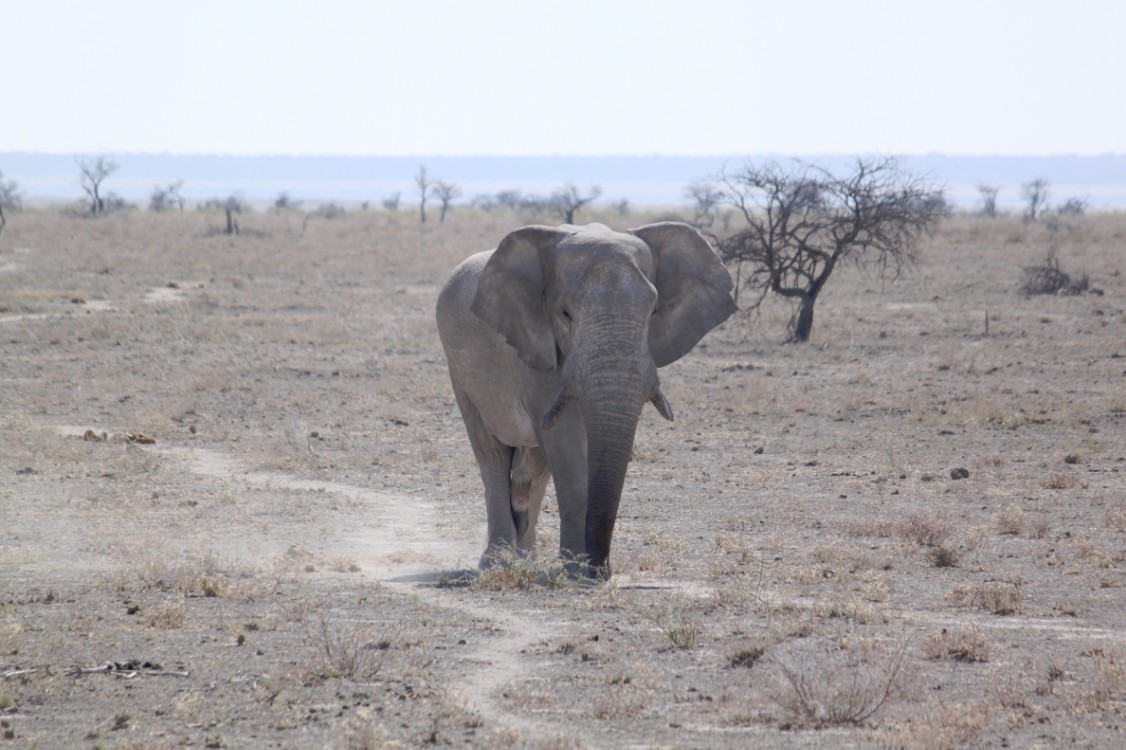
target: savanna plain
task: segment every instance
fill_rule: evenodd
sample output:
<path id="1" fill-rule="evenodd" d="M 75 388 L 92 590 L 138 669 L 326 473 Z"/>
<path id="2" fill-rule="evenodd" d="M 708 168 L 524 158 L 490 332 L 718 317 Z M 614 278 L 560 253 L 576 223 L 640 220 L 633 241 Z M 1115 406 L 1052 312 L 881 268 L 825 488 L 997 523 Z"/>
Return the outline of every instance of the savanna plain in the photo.
<path id="1" fill-rule="evenodd" d="M 1126 215 L 1073 216 L 1052 224 L 953 216 L 921 244 L 919 261 L 893 284 L 852 266 L 839 269 L 820 299 L 811 343 L 783 344 L 789 307 L 770 299 L 758 315 L 737 314 L 661 375 L 677 420 L 670 425 L 647 407 L 639 428 L 612 549 L 615 578 L 597 587 L 569 582 L 552 559 L 559 522 L 550 490 L 541 524 L 540 557 L 472 575 L 485 540 L 481 481 L 451 391 L 432 315 L 438 289 L 457 262 L 539 217 L 461 210 L 422 226 L 412 214 L 356 211 L 334 218 L 297 212 L 242 215 L 240 236 L 223 235 L 221 214 L 126 212 L 93 220 L 45 208 L 8 215 L 0 253 L 0 747 L 170 748 L 175 747 L 800 748 L 1123 747 L 1126 733 Z M 1064 271 L 1089 275 L 1090 290 L 1076 295 L 1021 295 L 1022 268 L 1040 263 L 1054 241 Z M 580 217 L 625 229 L 669 216 L 589 213 Z"/>

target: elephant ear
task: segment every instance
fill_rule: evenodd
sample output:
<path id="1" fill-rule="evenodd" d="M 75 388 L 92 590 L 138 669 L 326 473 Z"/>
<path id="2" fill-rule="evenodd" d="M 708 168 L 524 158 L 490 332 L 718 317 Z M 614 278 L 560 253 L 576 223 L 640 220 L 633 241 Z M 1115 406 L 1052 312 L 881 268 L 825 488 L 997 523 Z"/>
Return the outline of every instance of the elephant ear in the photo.
<path id="1" fill-rule="evenodd" d="M 505 237 L 487 262 L 478 281 L 478 288 L 471 306 L 472 312 L 502 335 L 517 352 L 521 360 L 533 369 L 547 371 L 555 368 L 557 351 L 553 327 L 544 305 L 545 283 L 540 251 L 554 244 L 564 233 L 557 229 L 538 226 L 528 226 L 512 232 Z"/>
<path id="2" fill-rule="evenodd" d="M 730 275 L 711 246 L 697 230 L 683 223 L 664 222 L 644 226 L 629 231 L 645 242 L 653 253 L 658 305 L 649 327 L 649 347 L 657 367 L 664 367 L 688 353 L 705 334 L 728 318 L 738 309 L 731 296 L 733 285 Z"/>

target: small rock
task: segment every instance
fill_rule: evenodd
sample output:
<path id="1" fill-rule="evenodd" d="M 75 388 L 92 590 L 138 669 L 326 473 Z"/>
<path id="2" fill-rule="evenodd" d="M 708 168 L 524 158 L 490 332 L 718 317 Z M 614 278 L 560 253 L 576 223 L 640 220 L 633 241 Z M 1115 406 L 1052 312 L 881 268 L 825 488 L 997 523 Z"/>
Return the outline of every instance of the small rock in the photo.
<path id="1" fill-rule="evenodd" d="M 970 477 L 970 472 L 965 467 L 959 467 L 951 470 L 950 475 L 951 479 L 956 480 L 964 479 Z"/>

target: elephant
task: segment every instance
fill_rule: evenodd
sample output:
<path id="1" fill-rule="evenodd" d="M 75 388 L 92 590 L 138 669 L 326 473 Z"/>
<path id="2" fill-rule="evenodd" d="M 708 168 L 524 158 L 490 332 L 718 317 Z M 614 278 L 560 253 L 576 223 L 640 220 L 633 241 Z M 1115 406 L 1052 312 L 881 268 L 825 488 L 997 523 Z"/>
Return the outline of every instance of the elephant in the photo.
<path id="1" fill-rule="evenodd" d="M 436 315 L 453 389 L 484 484 L 487 515 L 487 545 L 478 567 L 488 569 L 506 547 L 525 555 L 534 548 L 536 524 L 549 477 L 554 483 L 560 519 L 560 553 L 569 574 L 605 581 L 611 577 L 610 545 L 642 405 L 649 401 L 665 419 L 673 420 L 672 408 L 660 388 L 657 370 L 687 354 L 705 334 L 736 312 L 731 275 L 699 231 L 679 222 L 660 222 L 620 232 L 600 224 L 522 227 L 505 236 L 495 250 L 474 254 L 457 266 L 439 294 Z"/>

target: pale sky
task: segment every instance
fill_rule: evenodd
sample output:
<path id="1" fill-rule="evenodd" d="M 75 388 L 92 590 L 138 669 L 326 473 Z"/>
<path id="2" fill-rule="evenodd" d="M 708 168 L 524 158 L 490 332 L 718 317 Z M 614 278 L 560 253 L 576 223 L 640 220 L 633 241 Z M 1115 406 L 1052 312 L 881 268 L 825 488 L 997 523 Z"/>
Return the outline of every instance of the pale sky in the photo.
<path id="1" fill-rule="evenodd" d="M 945 0 L 941 2 L 814 0 L 566 0 L 558 2 L 487 0 L 378 1 L 192 0 L 0 0 L 0 48 L 6 72 L 0 84 L 0 151 L 408 155 L 493 155 L 930 153 L 1032 155 L 1126 153 L 1126 3 L 1116 0 Z"/>

